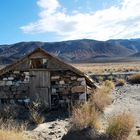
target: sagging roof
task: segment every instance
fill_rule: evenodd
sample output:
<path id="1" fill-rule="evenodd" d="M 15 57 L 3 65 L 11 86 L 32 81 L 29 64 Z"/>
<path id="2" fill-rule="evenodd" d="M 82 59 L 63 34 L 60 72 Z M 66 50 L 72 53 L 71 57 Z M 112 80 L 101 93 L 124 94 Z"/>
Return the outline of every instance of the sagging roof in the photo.
<path id="1" fill-rule="evenodd" d="M 12 64 L 9 65 L 0 70 L 0 76 L 10 71 L 14 70 L 17 66 L 22 65 L 22 63 L 23 63 L 29 59 L 30 59 L 30 57 L 34 54 L 39 52 L 40 53 L 43 55 L 44 55 L 48 58 L 57 63 L 60 65 L 62 65 L 66 68 L 81 76 L 85 77 L 87 85 L 89 85 L 91 87 L 96 87 L 93 80 L 87 75 L 78 69 L 71 65 L 66 63 L 52 55 L 47 52 L 43 49 L 42 48 L 38 48 L 36 49 L 32 52 L 26 55 L 26 56 Z"/>

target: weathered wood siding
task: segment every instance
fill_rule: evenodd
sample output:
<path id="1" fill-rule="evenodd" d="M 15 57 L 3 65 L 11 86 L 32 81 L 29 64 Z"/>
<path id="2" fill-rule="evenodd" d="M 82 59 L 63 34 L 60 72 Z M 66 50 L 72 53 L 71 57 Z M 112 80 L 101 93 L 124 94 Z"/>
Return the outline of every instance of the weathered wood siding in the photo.
<path id="1" fill-rule="evenodd" d="M 31 70 L 30 73 L 30 96 L 31 100 L 35 101 L 38 100 L 42 103 L 47 107 L 50 107 L 51 106 L 50 97 L 50 72 L 45 70 Z"/>

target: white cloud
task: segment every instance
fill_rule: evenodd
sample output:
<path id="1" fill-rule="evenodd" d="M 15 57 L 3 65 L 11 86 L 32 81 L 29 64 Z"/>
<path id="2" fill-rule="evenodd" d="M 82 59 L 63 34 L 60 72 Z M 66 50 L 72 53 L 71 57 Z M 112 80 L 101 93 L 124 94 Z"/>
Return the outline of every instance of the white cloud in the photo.
<path id="1" fill-rule="evenodd" d="M 41 10 L 38 21 L 32 22 L 20 28 L 26 33 L 38 33 L 53 32 L 55 33 L 63 39 L 72 39 L 85 38 L 89 38 L 101 40 L 104 40 L 112 38 L 129 38 L 140 37 L 140 11 L 139 13 L 140 5 L 140 0 L 122 0 L 122 2 L 118 4 L 118 6 L 115 5 L 109 8 L 90 13 L 86 13 L 74 12 L 72 10 L 71 14 L 67 14 L 66 9 L 56 0 L 38 0 L 37 3 Z"/>
<path id="2" fill-rule="evenodd" d="M 42 10 L 44 10 L 49 14 L 50 14 L 54 13 L 59 7 L 60 9 L 60 5 L 58 1 L 56 0 L 38 0 L 37 3 L 38 6 L 42 8 L 44 9 Z"/>

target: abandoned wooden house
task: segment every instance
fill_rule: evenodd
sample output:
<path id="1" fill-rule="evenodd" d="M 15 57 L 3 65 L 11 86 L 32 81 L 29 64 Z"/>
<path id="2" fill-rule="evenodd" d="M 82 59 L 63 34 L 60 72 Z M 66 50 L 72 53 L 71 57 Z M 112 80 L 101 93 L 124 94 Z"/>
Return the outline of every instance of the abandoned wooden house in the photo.
<path id="1" fill-rule="evenodd" d="M 13 104 L 18 102 L 29 101 L 36 101 L 38 100 L 47 107 L 52 108 L 65 103 L 69 102 L 73 102 L 86 101 L 88 92 L 87 88 L 89 87 L 91 88 L 95 87 L 93 82 L 92 79 L 87 76 L 82 72 L 74 67 L 66 63 L 51 55 L 44 50 L 40 48 L 38 48 L 32 52 L 16 62 L 12 64 L 11 64 L 0 70 L 0 101 L 1 103 L 5 103 L 5 102 Z"/>

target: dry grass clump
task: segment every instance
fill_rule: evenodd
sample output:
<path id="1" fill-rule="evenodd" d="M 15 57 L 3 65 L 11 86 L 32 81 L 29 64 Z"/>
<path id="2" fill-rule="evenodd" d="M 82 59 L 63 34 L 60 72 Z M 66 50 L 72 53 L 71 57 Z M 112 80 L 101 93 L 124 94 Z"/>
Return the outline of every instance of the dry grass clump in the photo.
<path id="1" fill-rule="evenodd" d="M 27 127 L 27 122 L 22 122 L 20 123 L 14 120 L 10 119 L 5 119 L 1 118 L 0 121 L 0 129 L 3 130 L 1 129 L 5 130 L 9 130 L 20 131 L 25 131 Z"/>
<path id="2" fill-rule="evenodd" d="M 109 91 L 108 87 L 102 86 L 101 88 L 96 90 L 94 94 L 93 92 L 93 96 L 92 94 L 91 99 L 92 105 L 93 103 L 95 107 L 98 111 L 103 112 L 104 108 L 112 103 L 112 97 L 110 93 L 110 89 Z"/>
<path id="3" fill-rule="evenodd" d="M 30 138 L 29 139 L 26 135 L 25 136 L 23 132 L 18 132 L 14 130 L 10 130 L 0 129 L 0 140 L 34 140 Z"/>
<path id="4" fill-rule="evenodd" d="M 112 97 L 111 92 L 115 87 L 114 83 L 112 81 L 106 80 L 100 88 L 99 88 L 95 91 L 93 93 L 90 99 L 91 99 L 91 102 L 95 107 L 98 111 L 103 112 L 104 108 L 112 103 Z"/>
<path id="5" fill-rule="evenodd" d="M 95 106 L 94 108 L 89 102 L 82 105 L 78 106 L 76 106 L 74 107 L 72 111 L 72 129 L 75 130 L 81 130 L 85 128 L 93 128 L 98 129 L 99 127 L 99 123 L 98 118 L 99 120 L 99 113 L 95 110 Z"/>
<path id="6" fill-rule="evenodd" d="M 24 123 L 26 124 L 20 124 L 12 120 L 3 121 L 3 119 L 1 119 L 0 122 L 0 140 L 34 140 L 30 138 L 24 134 L 24 132 L 26 129 L 26 125 L 28 124 Z"/>
<path id="7" fill-rule="evenodd" d="M 134 120 L 132 116 L 131 115 L 127 113 L 122 113 L 124 114 L 121 114 L 110 119 L 109 122 L 108 129 L 107 127 L 106 133 L 111 139 L 112 140 L 127 140 L 128 137 L 130 133 L 132 128 L 133 128 L 134 124 Z"/>
<path id="8" fill-rule="evenodd" d="M 123 79 L 118 79 L 117 82 L 116 86 L 124 86 L 126 83 L 127 82 Z"/>
<path id="9" fill-rule="evenodd" d="M 72 126 L 71 130 L 83 130 L 85 128 L 94 128 L 95 130 L 99 129 L 100 124 L 99 121 L 100 116 L 104 109 L 107 105 L 111 104 L 112 100 L 111 92 L 110 92 L 114 87 L 112 83 L 113 82 L 107 81 L 102 87 L 97 89 L 92 95 L 89 101 L 89 102 L 86 103 L 78 106 L 78 105 L 73 107 L 72 114 Z"/>
<path id="10" fill-rule="evenodd" d="M 109 80 L 107 80 L 102 84 L 107 88 L 108 88 L 109 91 L 113 90 L 114 88 L 115 90 L 115 86 L 113 82 Z"/>
<path id="11" fill-rule="evenodd" d="M 136 74 L 135 74 L 128 77 L 128 81 L 133 84 L 139 84 L 140 82 L 140 73 Z"/>

